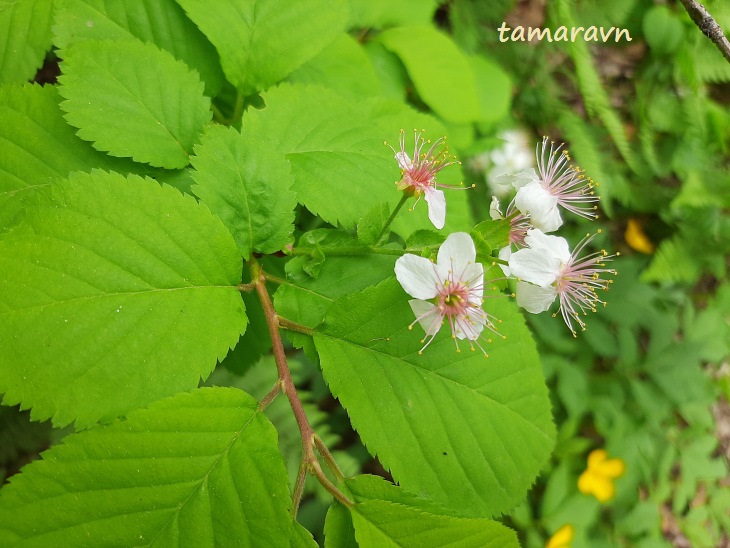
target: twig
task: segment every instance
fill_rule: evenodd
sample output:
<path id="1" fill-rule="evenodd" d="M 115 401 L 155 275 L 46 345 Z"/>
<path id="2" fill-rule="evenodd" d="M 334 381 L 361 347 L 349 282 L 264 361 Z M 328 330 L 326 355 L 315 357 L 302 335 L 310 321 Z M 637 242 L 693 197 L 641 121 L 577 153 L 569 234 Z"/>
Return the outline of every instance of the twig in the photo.
<path id="1" fill-rule="evenodd" d="M 253 257 L 250 262 L 251 278 L 261 302 L 270 336 L 279 378 L 278 385 L 288 399 L 300 431 L 302 440 L 302 468 L 316 476 L 322 485 L 340 502 L 349 508 L 354 505 L 337 487 L 328 480 L 322 471 L 314 449 L 316 435 L 307 418 L 301 401 L 296 390 L 288 365 L 279 329 L 279 318 L 275 310 L 267 289 L 264 274 L 258 262 Z M 304 476 L 297 480 L 293 501 L 294 503 L 293 513 L 295 514 L 301 498 L 304 481 Z"/>
<path id="2" fill-rule="evenodd" d="M 680 0 L 693 21 L 699 28 L 717 47 L 721 52 L 727 61 L 730 62 L 730 43 L 724 33 L 720 26 L 703 5 L 695 0 Z"/>

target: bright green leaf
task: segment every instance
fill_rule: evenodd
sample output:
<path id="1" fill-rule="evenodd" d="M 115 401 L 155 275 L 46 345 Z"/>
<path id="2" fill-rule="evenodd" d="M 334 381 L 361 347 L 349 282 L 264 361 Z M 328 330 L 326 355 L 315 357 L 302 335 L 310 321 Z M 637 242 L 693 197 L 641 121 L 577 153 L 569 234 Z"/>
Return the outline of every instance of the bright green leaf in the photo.
<path id="1" fill-rule="evenodd" d="M 364 28 L 368 27 L 379 28 L 401 24 L 416 23 L 430 23 L 437 6 L 436 0 L 402 0 L 398 2 L 392 2 L 388 0 L 349 0 L 350 8 L 350 15 L 349 28 Z"/>
<path id="2" fill-rule="evenodd" d="M 318 544 L 314 539 L 312 533 L 296 521 L 293 524 L 293 530 L 290 544 L 291 548 L 318 548 Z"/>
<path id="3" fill-rule="evenodd" d="M 446 546 L 458 548 L 520 548 L 515 532 L 496 522 L 481 518 L 457 518 L 449 516 L 425 513 L 410 507 L 387 501 L 371 500 L 356 505 L 352 510 L 352 516 L 356 539 L 361 546 L 384 548 L 388 547 L 419 548 L 426 546 Z"/>
<path id="4" fill-rule="evenodd" d="M 380 94 L 380 82 L 371 61 L 362 45 L 348 34 L 343 33 L 338 37 L 318 55 L 303 65 L 289 76 L 288 80 L 295 83 L 306 84 L 317 84 L 331 88 L 343 94 L 350 94 L 358 96 L 376 96 Z"/>
<path id="5" fill-rule="evenodd" d="M 358 548 L 351 516 L 349 510 L 335 500 L 328 510 L 324 526 L 325 544 L 325 548 Z"/>
<path id="6" fill-rule="evenodd" d="M 0 334 L 5 350 L 0 356 L 0 392 L 5 392 L 3 403 L 32 406 L 34 419 L 52 418 L 58 426 L 74 421 L 84 428 L 99 419 L 108 419 L 165 396 L 193 388 L 233 346 L 247 324 L 238 286 L 241 274 L 240 256 L 228 231 L 205 207 L 174 189 L 140 177 L 96 172 L 78 175 L 36 194 L 38 204 L 27 211 L 25 222 L 0 236 L 0 311 L 3 317 Z"/>
<path id="7" fill-rule="evenodd" d="M 324 375 L 333 393 L 347 410 L 353 425 L 372 454 L 376 455 L 403 488 L 435 500 L 466 515 L 489 516 L 504 512 L 521 500 L 550 453 L 554 438 L 549 401 L 534 343 L 514 305 L 505 298 L 486 299 L 487 310 L 503 321 L 498 328 L 507 339 L 494 336 L 494 343 L 481 342 L 490 350 L 488 360 L 479 352 L 457 352 L 446 328 L 421 355 L 423 333 L 417 324 L 412 331 L 407 328 L 414 320 L 407 296 L 395 280 L 391 279 L 357 294 L 340 299 L 330 310 L 324 324 L 313 334 Z"/>
<path id="8" fill-rule="evenodd" d="M 134 165 L 130 161 L 110 157 L 93 149 L 91 145 L 78 138 L 63 118 L 59 105 L 60 98 L 55 87 L 31 85 L 20 86 L 9 85 L 0 87 L 0 175 L 0 227 L 8 226 L 30 195 L 38 189 L 66 176 L 73 171 L 89 171 L 94 167 L 127 171 Z"/>
<path id="9" fill-rule="evenodd" d="M 0 4 L 0 69 L 0 83 L 22 83 L 32 79 L 43 63 L 45 55 L 51 46 L 51 24 L 53 8 L 53 3 L 48 0 L 3 0 Z"/>
<path id="10" fill-rule="evenodd" d="M 64 50 L 70 43 L 85 39 L 120 41 L 138 39 L 144 42 L 150 42 L 167 51 L 199 73 L 209 95 L 214 96 L 220 91 L 224 78 L 215 49 L 174 0 L 139 0 L 123 2 L 112 0 L 64 0 L 56 16 L 54 45 Z"/>
<path id="11" fill-rule="evenodd" d="M 495 62 L 480 56 L 473 56 L 468 58 L 474 76 L 479 105 L 479 112 L 478 121 L 483 124 L 494 124 L 509 115 L 512 95 L 512 86 L 509 75 Z"/>
<path id="12" fill-rule="evenodd" d="M 126 419 L 67 437 L 62 444 L 44 453 L 43 460 L 32 463 L 0 493 L 0 544 L 31 546 L 176 546 L 191 542 L 198 546 L 287 546 L 291 535 L 290 499 L 285 468 L 277 446 L 276 430 L 258 408 L 258 402 L 241 390 L 225 388 L 204 388 L 153 403 L 149 408 L 130 413 Z"/>
<path id="13" fill-rule="evenodd" d="M 456 123 L 465 123 L 477 120 L 480 116 L 480 107 L 477 95 L 475 78 L 469 61 L 449 37 L 429 25 L 410 25 L 391 29 L 382 33 L 378 39 L 385 47 L 398 55 L 406 67 L 420 97 L 437 114 L 444 119 Z"/>
<path id="14" fill-rule="evenodd" d="M 72 125 L 79 128 L 78 136 L 93 143 L 96 149 L 108 151 L 112 156 L 131 157 L 136 161 L 170 169 L 186 167 L 193 148 L 210 117 L 210 100 L 203 95 L 203 87 L 197 75 L 170 54 L 149 43 L 86 40 L 69 46 L 62 67 L 64 74 L 59 78 L 61 95 L 67 99 L 60 105 L 66 112 L 66 120 Z"/>
<path id="15" fill-rule="evenodd" d="M 369 211 L 358 223 L 357 228 L 357 236 L 360 241 L 367 245 L 373 245 L 377 244 L 386 222 L 390 216 L 390 211 L 388 205 L 384 203 L 376 206 Z"/>
<path id="16" fill-rule="evenodd" d="M 293 187 L 300 203 L 329 223 L 352 227 L 367 211 L 386 202 L 394 208 L 401 196 L 394 184 L 399 177 L 399 168 L 392 151 L 383 145 L 384 139 L 397 143 L 400 128 L 428 128 L 428 137 L 435 139 L 444 135 L 442 126 L 431 117 L 418 113 L 398 102 L 377 98 L 362 101 L 356 105 L 324 87 L 283 84 L 264 95 L 268 107 L 258 111 L 250 111 L 244 116 L 243 133 L 256 137 L 278 135 L 280 149 L 290 161 L 295 181 Z M 448 192 L 446 230 L 467 229 L 470 215 L 466 192 Z M 405 236 L 420 228 L 432 226 L 427 219 L 427 207 L 424 202 L 412 213 L 403 211 L 393 224 L 393 231 Z M 458 184 L 461 172 L 458 166 L 451 166 L 439 174 L 439 182 Z"/>
<path id="17" fill-rule="evenodd" d="M 216 9 L 211 9 L 207 3 L 194 0 L 177 0 L 190 17 L 217 48 L 223 69 L 229 80 L 247 96 L 267 89 L 320 52 L 343 31 L 347 15 L 345 0 L 300 0 L 293 3 L 287 0 L 235 0 L 216 4 Z"/>
<path id="18" fill-rule="evenodd" d="M 196 170 L 193 174 L 196 184 L 192 190 L 213 212 L 221 218 L 233 236 L 244 258 L 248 260 L 252 251 L 268 254 L 281 250 L 292 238 L 296 195 L 290 190 L 291 178 L 289 165 L 283 154 L 277 151 L 269 141 L 242 136 L 236 129 L 219 126 L 211 126 L 195 150 L 195 155 L 191 161 Z"/>

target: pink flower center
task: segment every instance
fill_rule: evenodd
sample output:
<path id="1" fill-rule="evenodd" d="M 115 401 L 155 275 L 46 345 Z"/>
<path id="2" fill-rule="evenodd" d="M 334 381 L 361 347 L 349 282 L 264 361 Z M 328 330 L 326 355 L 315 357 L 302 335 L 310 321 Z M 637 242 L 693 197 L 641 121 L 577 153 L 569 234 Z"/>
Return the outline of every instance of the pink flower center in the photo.
<path id="1" fill-rule="evenodd" d="M 469 296 L 469 288 L 461 282 L 451 282 L 447 280 L 439 290 L 438 303 L 438 309 L 443 315 L 450 316 L 458 316 L 465 315 L 470 307 Z"/>

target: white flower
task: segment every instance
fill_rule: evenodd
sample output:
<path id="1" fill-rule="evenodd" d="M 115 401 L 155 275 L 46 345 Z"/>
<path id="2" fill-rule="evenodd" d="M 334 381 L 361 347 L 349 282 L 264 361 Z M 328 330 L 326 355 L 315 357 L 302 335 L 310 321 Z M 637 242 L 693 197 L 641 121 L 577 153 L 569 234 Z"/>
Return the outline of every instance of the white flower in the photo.
<path id="1" fill-rule="evenodd" d="M 429 219 L 437 229 L 441 229 L 445 226 L 446 206 L 445 194 L 438 188 L 465 188 L 456 186 L 441 184 L 436 182 L 436 176 L 441 170 L 450 165 L 459 163 L 453 156 L 449 156 L 448 149 L 445 144 L 445 138 L 440 138 L 432 143 L 424 139 L 420 132 L 414 130 L 414 147 L 412 157 L 405 150 L 405 132 L 401 130 L 399 142 L 400 150 L 396 152 L 391 146 L 401 172 L 401 179 L 396 183 L 398 189 L 417 197 L 417 202 L 423 194 L 428 205 Z M 426 153 L 421 151 L 427 144 L 431 145 Z"/>
<path id="2" fill-rule="evenodd" d="M 408 301 L 416 317 L 409 329 L 417 322 L 422 326 L 426 333 L 420 353 L 431 343 L 446 319 L 454 339 L 467 339 L 474 351 L 474 343 L 486 354 L 477 340 L 480 336 L 485 326 L 496 332 L 490 315 L 482 309 L 484 268 L 476 259 L 476 251 L 473 241 L 467 233 L 460 232 L 451 234 L 440 247 L 435 264 L 428 259 L 411 254 L 405 254 L 396 261 L 395 270 L 396 277 L 406 292 L 415 299 Z"/>
<path id="3" fill-rule="evenodd" d="M 562 223 L 558 206 L 578 215 L 593 220 L 596 216 L 596 206 L 592 204 L 598 201 L 592 190 L 594 183 L 585 179 L 580 169 L 569 165 L 570 158 L 566 150 L 561 150 L 562 144 L 556 147 L 551 142 L 548 150 L 548 138 L 544 137 L 542 141 L 537 147 L 537 171 L 530 169 L 524 170 L 515 176 L 512 183 L 517 192 L 514 203 L 520 211 L 529 216 L 533 225 L 544 232 L 551 232 L 557 229 Z"/>
<path id="4" fill-rule="evenodd" d="M 607 290 L 612 281 L 599 278 L 602 273 L 616 274 L 615 270 L 603 268 L 605 264 L 601 262 L 611 260 L 614 255 L 608 255 L 605 250 L 578 258 L 579 254 L 596 235 L 587 235 L 571 254 L 568 243 L 564 238 L 546 235 L 536 228 L 528 231 L 525 241 L 527 248 L 521 249 L 511 255 L 509 264 L 512 274 L 519 279 L 516 290 L 517 304 L 531 313 L 536 314 L 547 310 L 557 297 L 560 303 L 559 310 L 566 324 L 574 335 L 573 320 L 584 330 L 585 324 L 578 315 L 586 315 L 588 311 L 596 312 L 596 304 L 605 304 L 596 293 L 597 289 Z"/>
<path id="5" fill-rule="evenodd" d="M 558 207 L 558 199 L 547 191 L 538 180 L 534 180 L 520 187 L 519 187 L 513 203 L 522 214 L 529 215 L 531 224 L 536 228 L 544 232 L 553 232 L 562 225 L 562 219 Z"/>
<path id="6" fill-rule="evenodd" d="M 497 136 L 505 141 L 504 145 L 490 153 L 490 159 L 493 166 L 486 176 L 487 182 L 494 195 L 503 198 L 510 192 L 512 179 L 515 173 L 533 166 L 533 157 L 528 142 L 528 135 L 522 130 L 509 130 L 501 133 Z"/>

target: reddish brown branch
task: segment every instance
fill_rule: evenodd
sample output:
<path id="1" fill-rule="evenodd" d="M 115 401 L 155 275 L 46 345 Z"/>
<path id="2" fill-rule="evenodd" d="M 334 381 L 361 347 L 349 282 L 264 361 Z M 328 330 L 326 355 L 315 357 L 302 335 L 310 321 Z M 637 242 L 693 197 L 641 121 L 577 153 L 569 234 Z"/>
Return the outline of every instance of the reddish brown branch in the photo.
<path id="1" fill-rule="evenodd" d="M 272 343 L 273 351 L 279 378 L 278 385 L 289 401 L 299 428 L 302 440 L 302 469 L 307 470 L 315 476 L 320 482 L 336 499 L 347 507 L 351 507 L 354 503 L 347 498 L 325 475 L 322 470 L 314 450 L 316 435 L 308 420 L 290 373 L 279 329 L 279 320 L 266 287 L 266 280 L 258 262 L 252 259 L 250 265 L 252 282 L 260 299 Z M 300 501 L 305 477 L 301 471 L 295 487 L 294 506 L 294 514 Z"/>

